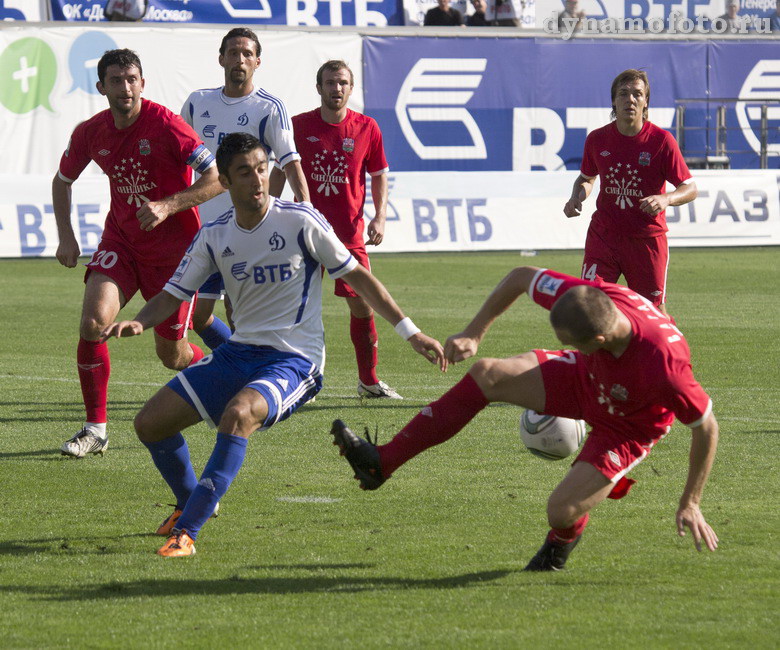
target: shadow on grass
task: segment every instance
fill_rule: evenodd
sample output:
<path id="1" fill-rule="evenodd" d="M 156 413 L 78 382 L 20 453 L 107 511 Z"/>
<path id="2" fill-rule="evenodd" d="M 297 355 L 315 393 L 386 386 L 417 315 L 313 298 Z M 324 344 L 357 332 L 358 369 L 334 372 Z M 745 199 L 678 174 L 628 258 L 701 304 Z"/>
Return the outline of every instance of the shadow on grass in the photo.
<path id="1" fill-rule="evenodd" d="M 143 533 L 135 533 L 118 536 L 94 537 L 55 537 L 21 540 L 11 540 L 0 542 L 0 556 L 6 555 L 17 556 L 32 555 L 40 553 L 70 555 L 84 555 L 114 553 L 118 552 L 110 545 L 115 543 L 119 539 L 156 537 L 155 533 L 145 532 Z"/>
<path id="2" fill-rule="evenodd" d="M 80 462 L 88 459 L 63 456 L 60 452 L 58 447 L 52 446 L 51 448 L 16 452 L 0 452 L 0 461 L 17 459 L 35 459 L 48 461 L 65 462 Z M 110 446 L 111 451 L 119 451 L 128 448 L 121 446 Z"/>
<path id="3" fill-rule="evenodd" d="M 199 579 L 178 579 L 143 580 L 126 582 L 112 581 L 74 587 L 55 585 L 48 587 L 13 585 L 0 586 L 0 593 L 25 593 L 45 600 L 69 602 L 108 599 L 149 597 L 168 598 L 178 596 L 207 595 L 211 598 L 226 595 L 261 594 L 331 593 L 350 593 L 420 589 L 457 589 L 477 587 L 503 578 L 513 572 L 506 570 L 495 570 L 428 579 L 377 576 L 307 577 L 268 577 L 248 578 L 236 577 L 207 580 Z M 354 566 L 342 565 L 352 569 L 364 566 L 359 564 Z M 162 562 L 171 560 L 158 559 Z"/>
<path id="4" fill-rule="evenodd" d="M 9 413 L 14 414 L 10 417 L 0 417 L 0 423 L 31 422 L 74 422 L 73 427 L 77 427 L 83 421 L 84 413 L 84 406 L 82 402 L 56 402 L 42 401 L 20 402 L 6 402 L 0 401 L 0 409 L 7 408 Z M 135 413 L 141 409 L 145 402 L 134 400 L 132 401 L 110 401 L 108 407 L 113 413 L 124 412 Z"/>

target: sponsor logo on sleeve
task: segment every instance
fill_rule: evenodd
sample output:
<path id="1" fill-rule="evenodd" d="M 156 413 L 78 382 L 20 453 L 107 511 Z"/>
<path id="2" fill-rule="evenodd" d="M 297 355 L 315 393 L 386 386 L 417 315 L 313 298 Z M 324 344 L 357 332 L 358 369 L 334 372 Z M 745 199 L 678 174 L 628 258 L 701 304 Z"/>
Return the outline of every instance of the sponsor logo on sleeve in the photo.
<path id="1" fill-rule="evenodd" d="M 542 293 L 552 296 L 556 295 L 559 288 L 560 288 L 564 281 L 563 279 L 558 279 L 544 274 L 537 282 L 536 291 Z"/>

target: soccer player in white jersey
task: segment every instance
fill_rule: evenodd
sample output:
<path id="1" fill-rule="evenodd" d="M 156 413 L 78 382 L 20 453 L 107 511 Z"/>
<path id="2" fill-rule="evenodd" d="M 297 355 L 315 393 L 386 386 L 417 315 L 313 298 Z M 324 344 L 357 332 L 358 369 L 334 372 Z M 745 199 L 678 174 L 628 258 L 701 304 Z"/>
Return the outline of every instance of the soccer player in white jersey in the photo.
<path id="1" fill-rule="evenodd" d="M 220 182 L 229 190 L 234 208 L 202 228 L 164 289 L 140 311 L 134 320 L 115 323 L 103 331 L 102 338 L 138 335 L 167 317 L 185 297 L 189 299 L 208 276 L 220 271 L 233 306 L 234 333 L 230 340 L 185 372 L 180 373 L 147 402 L 135 419 L 136 434 L 152 455 L 153 461 L 176 497 L 176 509 L 157 531 L 169 537 L 157 554 L 171 558 L 195 554 L 194 540 L 241 467 L 250 434 L 287 418 L 321 389 L 324 336 L 321 314 L 322 267 L 334 278 L 343 278 L 422 355 L 446 370 L 442 344 L 422 333 L 400 309 L 383 285 L 355 260 L 320 213 L 308 205 L 270 198 L 267 152 L 252 134 L 234 133 L 224 137 L 216 155 Z M 196 479 L 181 430 L 203 420 L 217 428 L 217 442 L 200 480 Z"/>
<path id="2" fill-rule="evenodd" d="M 200 136 L 211 151 L 215 151 L 225 135 L 238 131 L 249 133 L 258 138 L 268 152 L 272 152 L 298 201 L 309 201 L 309 195 L 293 136 L 292 125 L 284 102 L 262 89 L 254 86 L 253 77 L 261 62 L 261 46 L 257 36 L 252 30 L 242 27 L 232 29 L 223 37 L 219 51 L 219 63 L 224 71 L 224 85 L 216 88 L 196 90 L 186 100 L 181 111 L 182 117 Z M 194 329 L 212 350 L 230 337 L 230 329 L 213 314 L 215 302 L 220 299 L 223 288 L 221 278 L 216 276 L 209 279 L 199 291 L 197 304 L 193 316 Z M 231 206 L 229 193 L 225 192 L 198 207 L 202 222 L 207 223 L 225 213 Z M 271 188 L 271 194 L 278 197 L 284 187 L 283 183 Z"/>

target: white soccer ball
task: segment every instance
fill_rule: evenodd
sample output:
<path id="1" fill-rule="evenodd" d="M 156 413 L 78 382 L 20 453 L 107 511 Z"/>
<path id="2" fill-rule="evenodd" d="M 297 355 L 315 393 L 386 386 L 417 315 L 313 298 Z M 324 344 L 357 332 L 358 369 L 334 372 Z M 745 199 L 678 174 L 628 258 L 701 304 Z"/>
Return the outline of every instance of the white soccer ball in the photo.
<path id="1" fill-rule="evenodd" d="M 578 449 L 586 435 L 586 423 L 582 420 L 578 420 L 541 414 L 529 409 L 523 412 L 520 421 L 520 435 L 523 442 L 531 453 L 547 460 L 558 460 L 568 457 Z"/>

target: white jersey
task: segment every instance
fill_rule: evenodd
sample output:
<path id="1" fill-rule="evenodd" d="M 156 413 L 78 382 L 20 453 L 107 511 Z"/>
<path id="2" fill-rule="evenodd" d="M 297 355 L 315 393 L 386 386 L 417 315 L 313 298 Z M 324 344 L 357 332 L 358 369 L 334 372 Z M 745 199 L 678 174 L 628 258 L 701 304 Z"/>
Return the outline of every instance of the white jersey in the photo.
<path id="1" fill-rule="evenodd" d="M 285 105 L 281 100 L 261 89 L 254 90 L 248 95 L 238 98 L 224 96 L 223 87 L 193 91 L 182 106 L 181 115 L 203 140 L 208 149 L 214 154 L 225 135 L 235 132 L 246 132 L 258 138 L 269 155 L 269 160 L 275 158 L 281 167 L 300 158 L 295 146 L 292 124 Z M 199 206 L 201 221 L 205 223 L 218 217 L 231 208 L 229 192 L 225 192 Z"/>
<path id="2" fill-rule="evenodd" d="M 336 236 L 327 220 L 308 203 L 297 203 L 271 198 L 267 213 L 263 220 L 250 232 L 237 225 L 233 208 L 218 219 L 204 225 L 195 238 L 164 290 L 182 300 L 189 300 L 208 277 L 216 271 L 220 272 L 233 307 L 234 333 L 230 340 L 239 343 L 270 346 L 276 349 L 301 354 L 322 369 L 324 360 L 324 333 L 322 321 L 322 264 L 332 278 L 339 278 L 357 267 L 358 263 Z"/>

